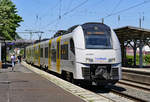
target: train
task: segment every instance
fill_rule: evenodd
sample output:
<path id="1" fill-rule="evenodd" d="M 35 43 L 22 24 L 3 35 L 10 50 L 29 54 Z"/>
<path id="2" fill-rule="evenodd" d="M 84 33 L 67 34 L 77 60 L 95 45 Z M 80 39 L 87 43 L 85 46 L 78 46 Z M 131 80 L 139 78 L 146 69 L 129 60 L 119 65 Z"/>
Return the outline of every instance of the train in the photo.
<path id="1" fill-rule="evenodd" d="M 26 47 L 26 59 L 27 63 L 28 63 L 38 66 L 43 69 L 51 71 L 58 74 L 62 76 L 62 78 L 71 82 L 82 83 L 89 85 L 99 85 L 103 86 L 108 85 L 113 85 L 117 82 L 122 78 L 121 59 L 121 50 L 119 41 L 116 34 L 115 33 L 112 28 L 105 24 L 97 22 L 90 22 L 79 25 L 76 25 L 72 27 L 71 27 L 67 30 L 62 30 L 57 32 L 51 39 L 33 44 Z"/>

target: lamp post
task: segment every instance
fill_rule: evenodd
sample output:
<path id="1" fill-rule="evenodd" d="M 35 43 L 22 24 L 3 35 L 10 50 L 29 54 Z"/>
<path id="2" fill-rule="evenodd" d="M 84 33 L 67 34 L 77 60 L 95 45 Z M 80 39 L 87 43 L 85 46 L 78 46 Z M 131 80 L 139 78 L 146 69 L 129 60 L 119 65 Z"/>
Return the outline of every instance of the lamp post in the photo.
<path id="1" fill-rule="evenodd" d="M 6 45 L 5 41 L 6 39 L 5 38 L 0 36 L 0 68 L 2 68 L 2 43 L 4 42 L 5 46 L 4 44 L 5 48 L 5 53 L 4 52 L 3 54 L 5 54 L 5 63 L 6 65 Z"/>
<path id="2" fill-rule="evenodd" d="M 2 68 L 2 44 L 3 40 L 6 40 L 4 38 L 0 36 L 0 68 Z M 0 23 L 0 27 L 1 26 L 4 24 Z M 1 3 L 1 0 L 0 1 Z M 1 30 L 1 29 L 0 28 L 0 30 Z"/>

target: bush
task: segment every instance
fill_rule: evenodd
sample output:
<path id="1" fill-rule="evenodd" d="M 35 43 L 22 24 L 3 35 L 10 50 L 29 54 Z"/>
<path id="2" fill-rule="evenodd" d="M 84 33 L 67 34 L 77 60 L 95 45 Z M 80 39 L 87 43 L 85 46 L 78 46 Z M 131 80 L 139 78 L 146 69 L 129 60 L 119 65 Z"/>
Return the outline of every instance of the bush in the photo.
<path id="1" fill-rule="evenodd" d="M 144 56 L 145 62 L 147 64 L 149 64 L 150 62 L 150 54 Z"/>
<path id="2" fill-rule="evenodd" d="M 146 54 L 148 55 L 143 55 L 143 65 L 145 63 L 146 64 L 150 64 L 150 54 Z M 131 65 L 135 64 L 134 63 L 134 56 L 128 55 L 127 56 L 127 60 L 132 59 L 132 64 Z M 139 65 L 139 55 L 136 55 L 136 64 Z"/>

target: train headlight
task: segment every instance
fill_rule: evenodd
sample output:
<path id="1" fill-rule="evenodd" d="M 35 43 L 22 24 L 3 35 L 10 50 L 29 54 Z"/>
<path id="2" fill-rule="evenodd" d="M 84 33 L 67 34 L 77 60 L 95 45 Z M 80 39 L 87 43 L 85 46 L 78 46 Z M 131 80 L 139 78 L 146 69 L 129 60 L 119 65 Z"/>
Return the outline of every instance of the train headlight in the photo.
<path id="1" fill-rule="evenodd" d="M 86 58 L 86 62 L 93 62 L 93 59 L 91 58 Z"/>
<path id="2" fill-rule="evenodd" d="M 115 58 L 111 58 L 107 61 L 110 62 L 115 62 Z"/>

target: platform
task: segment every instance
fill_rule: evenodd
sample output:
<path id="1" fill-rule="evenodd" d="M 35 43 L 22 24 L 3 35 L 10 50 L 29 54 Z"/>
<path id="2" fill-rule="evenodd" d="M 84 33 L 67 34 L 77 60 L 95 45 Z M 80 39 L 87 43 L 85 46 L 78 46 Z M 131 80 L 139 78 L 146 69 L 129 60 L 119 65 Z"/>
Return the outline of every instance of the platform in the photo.
<path id="1" fill-rule="evenodd" d="M 137 71 L 141 72 L 145 72 L 150 73 L 150 67 L 148 68 L 138 68 L 126 67 L 122 67 L 123 71 L 124 70 Z"/>
<path id="2" fill-rule="evenodd" d="M 57 86 L 53 83 L 49 81 L 37 74 L 24 67 L 23 65 L 19 64 L 18 63 L 15 67 L 15 71 L 11 71 L 11 67 L 8 67 L 4 69 L 0 69 L 0 102 L 86 102 L 84 101 L 78 97 L 73 95 L 70 93 Z"/>

